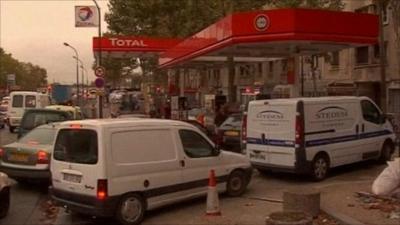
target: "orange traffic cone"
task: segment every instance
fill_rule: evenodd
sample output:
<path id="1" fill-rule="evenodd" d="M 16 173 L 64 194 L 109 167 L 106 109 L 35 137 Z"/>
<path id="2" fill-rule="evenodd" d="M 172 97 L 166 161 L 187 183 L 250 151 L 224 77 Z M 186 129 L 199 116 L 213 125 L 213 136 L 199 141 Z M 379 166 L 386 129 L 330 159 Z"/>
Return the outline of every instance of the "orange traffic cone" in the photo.
<path id="1" fill-rule="evenodd" d="M 218 191 L 217 191 L 215 174 L 214 170 L 210 170 L 209 177 L 208 191 L 207 196 L 207 200 L 206 215 L 209 216 L 220 216 L 221 214 L 219 206 Z"/>

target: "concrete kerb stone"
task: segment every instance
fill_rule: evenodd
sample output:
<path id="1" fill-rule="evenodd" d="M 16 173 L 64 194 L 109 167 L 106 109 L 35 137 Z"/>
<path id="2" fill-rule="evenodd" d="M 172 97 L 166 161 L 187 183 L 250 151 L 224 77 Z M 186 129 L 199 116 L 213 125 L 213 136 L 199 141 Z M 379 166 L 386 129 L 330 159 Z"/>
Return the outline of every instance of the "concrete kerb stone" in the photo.
<path id="1" fill-rule="evenodd" d="M 325 213 L 330 216 L 341 224 L 344 225 L 368 225 L 364 223 L 355 219 L 354 218 L 339 212 L 331 208 L 321 205 L 321 211 Z"/>

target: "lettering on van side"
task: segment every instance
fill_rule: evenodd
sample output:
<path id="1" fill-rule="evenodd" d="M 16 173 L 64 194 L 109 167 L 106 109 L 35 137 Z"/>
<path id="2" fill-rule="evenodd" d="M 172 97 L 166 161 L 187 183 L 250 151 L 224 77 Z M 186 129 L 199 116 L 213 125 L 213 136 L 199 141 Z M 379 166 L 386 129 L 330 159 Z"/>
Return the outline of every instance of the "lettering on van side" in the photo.
<path id="1" fill-rule="evenodd" d="M 277 111 L 269 110 L 265 110 L 267 111 L 262 111 L 257 114 L 256 117 L 257 119 L 270 120 L 279 120 L 284 119 L 284 117 L 283 113 Z"/>
<path id="2" fill-rule="evenodd" d="M 339 119 L 343 118 L 348 117 L 348 113 L 347 110 L 341 107 L 335 106 L 329 106 L 331 107 L 326 107 L 320 110 L 316 113 L 316 118 L 319 119 Z"/>

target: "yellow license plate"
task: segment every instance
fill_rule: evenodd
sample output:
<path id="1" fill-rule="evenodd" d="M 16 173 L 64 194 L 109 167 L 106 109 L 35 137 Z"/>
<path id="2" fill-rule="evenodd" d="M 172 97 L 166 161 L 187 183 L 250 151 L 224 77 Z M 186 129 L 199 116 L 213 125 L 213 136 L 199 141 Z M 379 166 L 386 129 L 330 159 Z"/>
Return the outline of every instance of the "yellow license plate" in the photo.
<path id="1" fill-rule="evenodd" d="M 236 136 L 234 137 L 239 136 L 239 132 L 237 131 L 225 131 L 224 134 L 226 136 Z"/>
<path id="2" fill-rule="evenodd" d="M 29 158 L 28 158 L 29 156 L 25 154 L 12 154 L 8 157 L 9 161 L 22 162 L 28 162 Z"/>

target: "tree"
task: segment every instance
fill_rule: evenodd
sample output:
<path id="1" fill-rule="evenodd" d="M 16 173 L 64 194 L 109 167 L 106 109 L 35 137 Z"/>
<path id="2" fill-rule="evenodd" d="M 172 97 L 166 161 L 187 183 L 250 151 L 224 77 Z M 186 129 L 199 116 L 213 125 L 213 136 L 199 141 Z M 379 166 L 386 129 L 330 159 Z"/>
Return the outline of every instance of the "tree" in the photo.
<path id="1" fill-rule="evenodd" d="M 278 8 L 305 8 L 324 9 L 339 10 L 343 8 L 344 6 L 342 0 L 268 0 L 268 5 Z"/>
<path id="2" fill-rule="evenodd" d="M 396 50 L 397 50 L 398 69 L 399 77 L 400 75 L 400 1 L 398 0 L 389 0 L 389 2 L 388 2 L 390 10 L 393 23 L 393 27 L 396 39 L 397 46 Z M 400 80 L 400 77 L 397 79 Z"/>
<path id="3" fill-rule="evenodd" d="M 7 74 L 15 74 L 16 78 L 16 85 L 21 86 L 22 89 L 27 90 L 35 90 L 39 87 L 41 87 L 47 84 L 47 71 L 39 66 L 35 65 L 31 63 L 20 62 L 13 58 L 11 54 L 7 54 L 1 47 L 0 50 L 0 87 L 6 88 L 7 84 Z"/>

